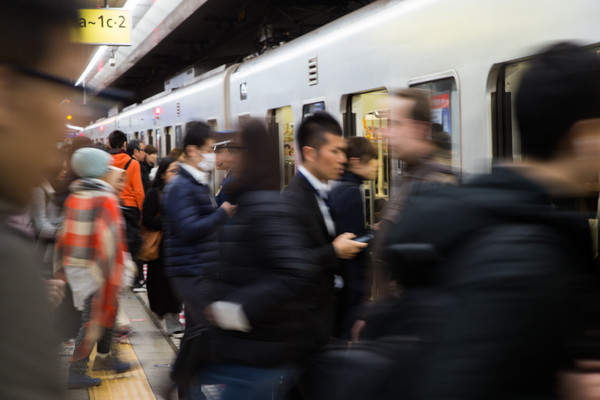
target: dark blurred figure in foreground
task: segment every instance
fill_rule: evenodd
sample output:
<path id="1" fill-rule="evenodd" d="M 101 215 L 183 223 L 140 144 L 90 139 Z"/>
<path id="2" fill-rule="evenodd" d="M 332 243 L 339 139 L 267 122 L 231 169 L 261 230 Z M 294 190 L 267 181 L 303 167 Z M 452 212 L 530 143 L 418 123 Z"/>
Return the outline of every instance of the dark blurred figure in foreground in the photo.
<path id="1" fill-rule="evenodd" d="M 3 317 L 3 328 L 0 334 L 0 399 L 57 399 L 61 397 L 61 383 L 57 376 L 56 348 L 50 334 L 51 312 L 39 272 L 32 243 L 4 224 L 6 214 L 21 212 L 30 199 L 31 189 L 40 183 L 46 171 L 56 164 L 56 152 L 48 151 L 61 141 L 64 130 L 63 114 L 59 106 L 71 89 L 68 85 L 62 85 L 54 77 L 65 79 L 75 74 L 73 70 L 77 54 L 69 43 L 69 27 L 76 22 L 77 14 L 73 3 L 64 0 L 50 2 L 36 0 L 3 3 L 0 15 L 0 85 L 2 89 L 0 100 L 0 170 L 0 235 L 0 313 Z"/>
<path id="2" fill-rule="evenodd" d="M 524 161 L 494 166 L 491 174 L 472 178 L 462 186 L 421 184 L 413 186 L 401 220 L 390 232 L 385 254 L 392 276 L 405 286 L 405 311 L 403 333 L 421 340 L 420 364 L 410 365 L 414 372 L 404 384 L 410 389 L 402 398 L 435 399 L 524 399 L 557 398 L 557 373 L 578 358 L 598 358 L 598 344 L 580 333 L 591 329 L 588 311 L 598 307 L 597 298 L 590 294 L 598 291 L 597 269 L 593 263 L 590 232 L 587 220 L 575 212 L 558 210 L 552 199 L 585 195 L 587 181 L 595 181 L 600 163 L 600 60 L 595 52 L 565 43 L 552 46 L 538 56 L 524 75 L 516 99 L 516 117 L 521 130 L 521 147 Z M 419 302 L 419 313 L 414 312 L 414 293 L 427 294 L 427 302 Z"/>
<path id="3" fill-rule="evenodd" d="M 268 400 L 281 398 L 286 388 L 278 386 L 280 381 L 292 373 L 304 356 L 312 331 L 309 321 L 310 304 L 315 304 L 319 273 L 318 267 L 305 258 L 297 232 L 298 228 L 290 222 L 290 212 L 280 200 L 278 176 L 272 172 L 278 168 L 277 154 L 264 149 L 269 140 L 266 128 L 263 123 L 252 119 L 241 128 L 240 170 L 232 187 L 239 208 L 227 239 L 222 244 L 223 264 L 219 270 L 214 295 L 217 300 L 207 308 L 207 315 L 217 328 L 203 358 L 212 361 L 202 369 L 198 378 L 204 383 L 226 383 L 223 399 Z"/>

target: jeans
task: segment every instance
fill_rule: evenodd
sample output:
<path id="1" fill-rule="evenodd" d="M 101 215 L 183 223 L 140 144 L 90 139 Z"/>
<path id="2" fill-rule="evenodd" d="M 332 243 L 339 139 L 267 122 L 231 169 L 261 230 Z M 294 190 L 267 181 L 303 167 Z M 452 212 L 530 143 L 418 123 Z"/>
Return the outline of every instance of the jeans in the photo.
<path id="1" fill-rule="evenodd" d="M 272 368 L 256 367 L 232 364 L 213 364 L 199 371 L 196 377 L 190 386 L 187 399 L 193 400 L 202 399 L 201 384 L 225 384 L 225 389 L 221 400 L 278 400 L 283 399 L 286 392 L 286 388 L 284 382 L 291 382 L 290 377 L 294 375 L 293 369 L 284 367 Z"/>

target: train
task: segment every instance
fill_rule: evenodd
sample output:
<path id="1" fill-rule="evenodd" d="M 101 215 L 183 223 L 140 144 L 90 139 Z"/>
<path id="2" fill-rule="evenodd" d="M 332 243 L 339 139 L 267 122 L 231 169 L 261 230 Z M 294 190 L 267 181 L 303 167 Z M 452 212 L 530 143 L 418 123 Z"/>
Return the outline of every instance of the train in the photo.
<path id="1" fill-rule="evenodd" d="M 261 55 L 238 64 L 226 65 L 191 79 L 182 88 L 170 88 L 137 104 L 133 104 L 85 127 L 84 134 L 95 140 L 103 140 L 113 130 L 118 129 L 157 147 L 163 156 L 175 147 L 181 147 L 186 121 L 205 120 L 217 131 L 234 129 L 246 118 L 260 118 L 266 122 L 280 151 L 282 188 L 293 174 L 299 160 L 294 148 L 294 126 L 305 116 L 324 109 L 343 122 L 345 136 L 366 136 L 378 146 L 381 161 L 380 176 L 367 190 L 369 217 L 372 221 L 376 200 L 388 197 L 393 176 L 401 172 L 401 165 L 394 160 L 381 136 L 381 130 L 387 127 L 389 114 L 388 93 L 395 88 L 414 87 L 430 90 L 432 100 L 432 121 L 440 124 L 451 139 L 451 164 L 458 170 L 471 173 L 488 171 L 495 158 L 519 158 L 519 132 L 514 120 L 513 100 L 520 79 L 529 62 L 542 48 L 555 42 L 567 40 L 600 49 L 600 2 L 596 0 L 501 0 L 380 0 Z"/>

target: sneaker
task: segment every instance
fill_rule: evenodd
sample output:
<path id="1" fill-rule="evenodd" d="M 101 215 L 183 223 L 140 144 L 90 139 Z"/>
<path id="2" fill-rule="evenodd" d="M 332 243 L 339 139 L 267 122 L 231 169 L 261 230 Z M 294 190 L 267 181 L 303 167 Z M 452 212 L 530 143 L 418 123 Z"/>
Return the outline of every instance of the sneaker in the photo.
<path id="1" fill-rule="evenodd" d="M 172 338 L 179 339 L 183 338 L 184 334 L 184 332 L 180 330 L 179 330 L 172 332 L 170 335 Z"/>
<path id="2" fill-rule="evenodd" d="M 93 378 L 89 376 L 85 373 L 77 373 L 70 370 L 68 378 L 67 387 L 69 389 L 87 388 L 95 386 L 99 386 L 102 382 L 102 379 L 98 378 Z"/>
<path id="3" fill-rule="evenodd" d="M 139 282 L 135 282 L 134 286 L 132 287 L 132 291 L 135 292 L 145 292 L 147 291 L 146 286 L 144 281 L 137 281 Z"/>
<path id="4" fill-rule="evenodd" d="M 121 360 L 117 357 L 110 353 L 104 358 L 96 356 L 93 366 L 93 371 L 102 370 L 113 370 L 119 374 L 131 369 L 132 365 L 129 363 Z"/>

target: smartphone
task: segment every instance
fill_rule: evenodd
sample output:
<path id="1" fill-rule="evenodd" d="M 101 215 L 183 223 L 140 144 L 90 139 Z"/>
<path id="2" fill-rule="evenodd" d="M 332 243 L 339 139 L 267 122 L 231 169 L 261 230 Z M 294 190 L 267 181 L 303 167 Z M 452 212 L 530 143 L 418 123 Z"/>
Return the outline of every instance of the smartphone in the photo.
<path id="1" fill-rule="evenodd" d="M 374 237 L 374 235 L 372 234 L 365 234 L 365 235 L 352 239 L 352 240 L 363 243 L 369 243 Z"/>

